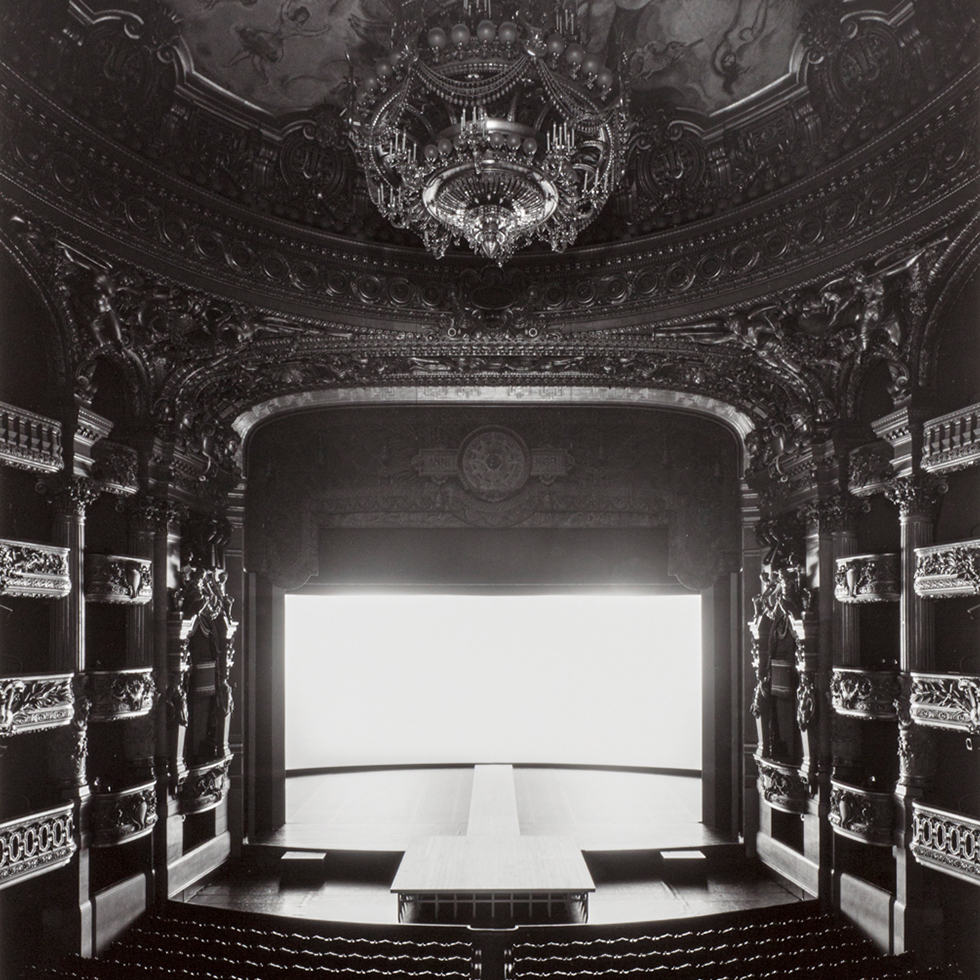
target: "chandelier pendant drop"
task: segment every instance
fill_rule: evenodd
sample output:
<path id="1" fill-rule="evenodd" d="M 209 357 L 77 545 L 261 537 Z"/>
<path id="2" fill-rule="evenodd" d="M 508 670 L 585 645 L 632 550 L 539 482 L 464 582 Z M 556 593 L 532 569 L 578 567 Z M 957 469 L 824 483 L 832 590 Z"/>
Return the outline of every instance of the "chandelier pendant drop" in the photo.
<path id="1" fill-rule="evenodd" d="M 455 0 L 425 18 L 421 0 L 404 4 L 392 33 L 392 52 L 352 79 L 349 113 L 352 138 L 365 171 L 370 199 L 395 227 L 414 230 L 437 257 L 463 238 L 476 253 L 501 265 L 517 250 L 536 239 L 548 242 L 555 251 L 563 251 L 598 214 L 621 178 L 627 129 L 626 94 L 616 74 L 584 48 L 574 5 L 557 0 Z"/>

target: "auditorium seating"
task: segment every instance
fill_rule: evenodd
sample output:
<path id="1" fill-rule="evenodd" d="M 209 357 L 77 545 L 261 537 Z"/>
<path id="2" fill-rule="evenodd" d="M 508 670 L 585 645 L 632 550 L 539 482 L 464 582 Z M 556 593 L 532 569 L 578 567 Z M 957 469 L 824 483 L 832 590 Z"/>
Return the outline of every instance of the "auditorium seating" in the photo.
<path id="1" fill-rule="evenodd" d="M 816 903 L 807 902 L 755 912 L 693 920 L 681 924 L 645 926 L 639 931 L 621 926 L 612 934 L 607 926 L 590 934 L 560 929 L 542 930 L 536 935 L 525 929 L 514 941 L 509 951 L 508 980 L 723 980 L 879 980 L 902 977 L 946 976 L 941 973 L 914 972 L 911 956 L 884 956 L 852 926 L 818 910 Z"/>
<path id="2" fill-rule="evenodd" d="M 772 909 L 639 926 L 526 927 L 508 932 L 484 932 L 456 927 L 367 926 L 316 922 L 174 904 L 142 918 L 123 939 L 97 959 L 72 958 L 55 970 L 33 970 L 30 980 L 291 980 L 308 976 L 311 980 L 647 980 L 943 980 L 954 975 L 939 971 L 915 971 L 911 956 L 883 956 L 857 931 L 808 902 Z"/>

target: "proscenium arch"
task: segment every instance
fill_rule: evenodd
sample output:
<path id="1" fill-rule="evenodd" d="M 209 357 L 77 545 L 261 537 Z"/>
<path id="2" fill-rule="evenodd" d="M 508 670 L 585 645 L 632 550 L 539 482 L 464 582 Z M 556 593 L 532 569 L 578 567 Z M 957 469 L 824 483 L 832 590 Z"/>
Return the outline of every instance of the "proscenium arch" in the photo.
<path id="1" fill-rule="evenodd" d="M 738 408 L 705 396 L 657 389 L 514 385 L 510 386 L 400 386 L 321 389 L 269 399 L 238 415 L 232 424 L 241 441 L 239 462 L 244 463 L 249 449 L 249 437 L 261 424 L 288 415 L 333 408 L 466 407 L 617 408 L 650 409 L 697 416 L 717 423 L 734 438 L 741 470 L 746 463 L 745 438 L 754 427 L 753 420 Z M 739 614 L 740 590 L 736 572 L 721 575 L 716 585 L 702 590 L 702 821 L 734 838 L 740 832 L 742 780 L 734 758 L 741 725 L 741 652 L 733 623 Z M 284 668 L 284 592 L 251 572 L 248 590 L 250 604 L 247 670 L 254 696 L 249 699 L 246 742 L 253 750 L 246 765 L 249 835 L 269 833 L 285 823 Z"/>
<path id="2" fill-rule="evenodd" d="M 238 464 L 243 465 L 249 435 L 257 425 L 287 413 L 334 407 L 479 406 L 513 407 L 518 405 L 560 408 L 593 408 L 606 406 L 660 409 L 706 417 L 720 423 L 735 436 L 743 470 L 746 462 L 745 440 L 756 424 L 745 412 L 721 400 L 699 394 L 654 388 L 611 388 L 592 386 L 531 386 L 513 385 L 435 386 L 419 385 L 320 389 L 281 396 L 259 403 L 236 417 L 231 425 L 240 440 Z"/>

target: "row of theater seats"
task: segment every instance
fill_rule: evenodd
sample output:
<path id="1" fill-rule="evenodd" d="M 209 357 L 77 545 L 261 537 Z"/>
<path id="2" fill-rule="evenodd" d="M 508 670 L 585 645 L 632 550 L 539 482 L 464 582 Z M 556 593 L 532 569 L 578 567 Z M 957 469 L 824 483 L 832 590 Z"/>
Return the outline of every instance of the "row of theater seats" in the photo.
<path id="1" fill-rule="evenodd" d="M 392 926 L 390 936 L 379 937 L 336 934 L 340 927 L 324 925 L 327 935 L 255 923 L 252 916 L 242 914 L 242 924 L 218 921 L 187 906 L 178 914 L 146 914 L 128 934 L 98 959 L 73 958 L 55 970 L 36 971 L 30 979 L 47 980 L 291 980 L 306 977 L 328 980 L 472 980 L 479 975 L 479 953 L 469 941 L 414 938 L 402 938 L 404 931 Z"/>
<path id="2" fill-rule="evenodd" d="M 617 936 L 519 938 L 508 951 L 507 980 L 706 980 L 894 980 L 930 976 L 938 979 L 940 973 L 915 973 L 911 956 L 884 956 L 851 926 L 815 909 L 812 902 L 770 910 L 768 916 L 741 921 L 734 915 L 728 923 Z"/>
<path id="3" fill-rule="evenodd" d="M 321 980 L 663 980 L 947 980 L 943 971 L 915 972 L 910 956 L 883 956 L 853 928 L 819 911 L 814 902 L 760 912 L 733 914 L 726 920 L 670 927 L 527 927 L 508 934 L 430 927 L 363 927 L 321 923 L 282 924 L 288 920 L 188 906 L 170 906 L 165 912 L 146 916 L 98 960 L 73 959 L 56 971 L 34 971 L 31 980 L 291 980 L 305 977 Z"/>

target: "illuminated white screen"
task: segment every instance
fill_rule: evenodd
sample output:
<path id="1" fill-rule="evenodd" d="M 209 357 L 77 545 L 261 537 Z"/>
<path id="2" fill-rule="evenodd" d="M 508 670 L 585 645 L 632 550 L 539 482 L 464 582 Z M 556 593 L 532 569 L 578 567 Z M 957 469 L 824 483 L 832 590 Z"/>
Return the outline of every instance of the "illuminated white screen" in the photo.
<path id="1" fill-rule="evenodd" d="M 459 763 L 559 763 L 701 769 L 701 667 L 700 596 L 586 595 L 335 594 L 286 596 L 286 764 L 288 769 L 373 765 Z"/>

